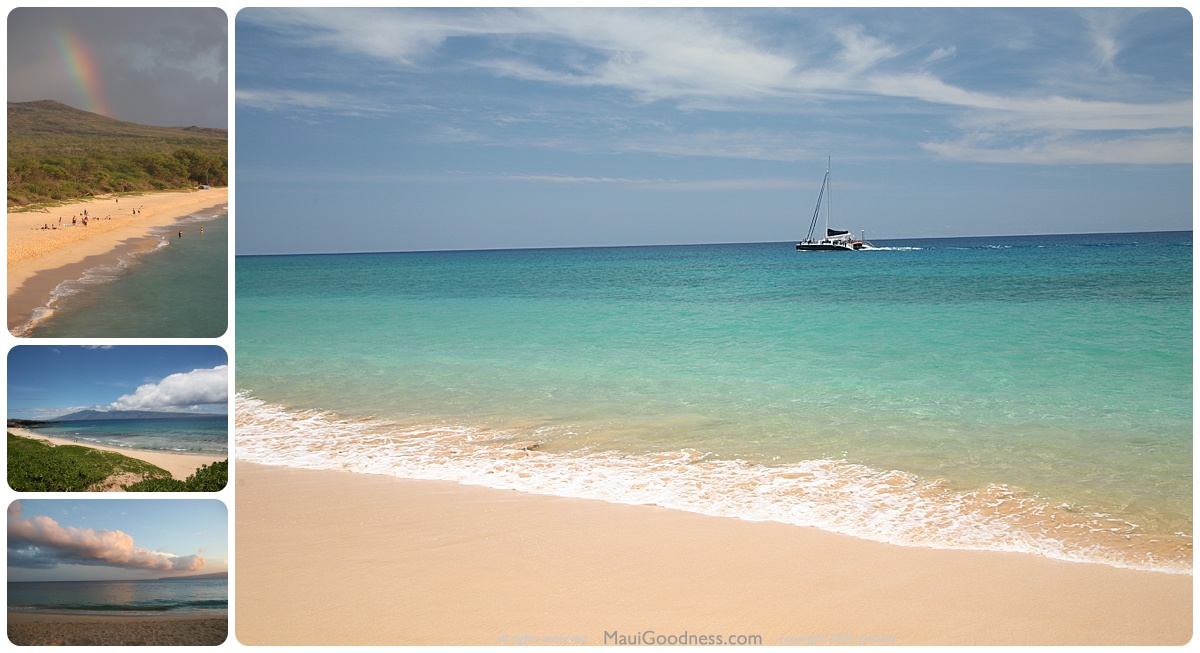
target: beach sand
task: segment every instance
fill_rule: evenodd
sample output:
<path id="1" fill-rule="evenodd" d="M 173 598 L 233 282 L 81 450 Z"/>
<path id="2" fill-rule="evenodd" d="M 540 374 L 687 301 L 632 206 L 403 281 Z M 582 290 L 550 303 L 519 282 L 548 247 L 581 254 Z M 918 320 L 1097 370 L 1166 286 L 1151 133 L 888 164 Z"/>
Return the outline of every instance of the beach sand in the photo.
<path id="1" fill-rule="evenodd" d="M 15 435 L 49 442 L 55 446 L 72 445 L 113 452 L 150 463 L 171 473 L 172 477 L 178 480 L 184 480 L 204 465 L 208 465 L 228 459 L 226 455 L 171 453 L 97 445 L 85 442 L 76 442 L 69 439 L 52 437 L 30 430 L 8 427 L 7 431 Z"/>
<path id="2" fill-rule="evenodd" d="M 153 248 L 158 241 L 147 236 L 152 228 L 171 224 L 199 210 L 224 205 L 228 202 L 228 188 L 214 188 L 209 190 L 160 192 L 122 197 L 105 196 L 88 201 L 31 211 L 8 213 L 7 273 L 8 277 L 8 326 L 10 330 L 27 323 L 35 310 L 45 304 L 54 288 L 62 281 L 79 278 L 85 270 L 123 253 Z M 71 224 L 71 218 L 85 211 L 91 216 L 88 226 Z M 44 224 L 58 229 L 44 230 Z M 137 216 L 132 213 L 135 208 L 141 211 Z"/>
<path id="3" fill-rule="evenodd" d="M 1025 554 L 898 547 L 802 527 L 699 515 L 653 507 L 534 495 L 442 482 L 236 463 L 237 639 L 245 645 L 606 643 L 606 635 L 630 637 L 713 636 L 760 636 L 762 644 L 1043 644 L 1070 645 L 1185 644 L 1192 635 L 1192 577 L 1059 561 Z M 281 553 L 280 542 L 304 543 Z"/>
<path id="4" fill-rule="evenodd" d="M 226 640 L 228 633 L 228 617 L 162 616 L 127 616 L 36 614 L 8 612 L 8 638 L 15 645 L 75 645 L 82 646 L 153 645 L 165 646 L 180 645 L 218 645 Z"/>

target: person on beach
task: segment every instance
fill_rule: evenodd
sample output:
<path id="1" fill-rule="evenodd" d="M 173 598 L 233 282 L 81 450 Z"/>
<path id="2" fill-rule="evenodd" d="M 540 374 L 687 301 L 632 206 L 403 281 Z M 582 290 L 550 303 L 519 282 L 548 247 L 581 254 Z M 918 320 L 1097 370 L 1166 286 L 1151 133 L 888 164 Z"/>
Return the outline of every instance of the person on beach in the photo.
<path id="1" fill-rule="evenodd" d="M 183 235 L 183 230 L 180 230 L 178 233 L 178 237 L 181 239 Z"/>

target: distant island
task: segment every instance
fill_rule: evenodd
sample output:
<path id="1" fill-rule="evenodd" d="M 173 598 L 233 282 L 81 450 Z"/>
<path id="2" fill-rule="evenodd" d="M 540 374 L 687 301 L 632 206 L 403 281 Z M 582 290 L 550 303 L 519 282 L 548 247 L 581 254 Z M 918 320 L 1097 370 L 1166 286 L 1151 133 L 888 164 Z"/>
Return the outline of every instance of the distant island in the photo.
<path id="1" fill-rule="evenodd" d="M 228 418 L 226 414 L 210 414 L 171 412 L 143 411 L 124 411 L 116 410 L 112 411 L 82 410 L 55 418 L 52 422 L 114 420 L 143 419 L 202 419 L 207 418 L 224 420 Z"/>
<path id="2" fill-rule="evenodd" d="M 53 425 L 60 422 L 144 419 L 203 419 L 224 420 L 228 419 L 228 414 L 194 413 L 146 411 L 113 411 L 81 410 L 49 420 L 36 420 L 13 418 L 7 419 L 7 425 L 11 428 L 34 428 Z"/>
<path id="3" fill-rule="evenodd" d="M 183 576 L 173 576 L 161 577 L 155 580 L 194 580 L 217 579 L 228 579 L 228 571 L 224 572 L 216 572 L 204 574 Z"/>
<path id="4" fill-rule="evenodd" d="M 7 419 L 7 428 L 35 428 L 43 426 L 50 426 L 54 424 L 54 421 L 42 420 L 36 420 L 13 418 Z"/>
<path id="5" fill-rule="evenodd" d="M 28 205 L 76 199 L 96 195 L 228 185 L 228 132 L 224 129 L 192 126 L 184 127 L 156 127 L 121 121 L 75 108 L 53 99 L 19 103 L 9 102 L 7 110 L 8 204 L 10 209 Z"/>

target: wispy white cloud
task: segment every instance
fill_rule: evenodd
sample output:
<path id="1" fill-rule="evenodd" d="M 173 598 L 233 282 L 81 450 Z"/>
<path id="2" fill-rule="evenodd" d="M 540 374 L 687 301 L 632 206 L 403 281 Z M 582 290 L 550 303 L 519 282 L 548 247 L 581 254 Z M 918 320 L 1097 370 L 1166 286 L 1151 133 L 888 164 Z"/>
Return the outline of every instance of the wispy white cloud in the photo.
<path id="1" fill-rule="evenodd" d="M 697 180 L 621 178 L 617 177 L 585 177 L 562 175 L 512 174 L 493 177 L 510 181 L 520 181 L 559 184 L 605 184 L 622 185 L 656 191 L 694 191 L 765 190 L 788 189 L 812 185 L 795 179 L 760 178 L 718 179 Z"/>
<path id="2" fill-rule="evenodd" d="M 1092 162 L 1118 159 L 1121 145 L 1135 145 L 1125 162 L 1136 163 L 1161 154 L 1160 162 L 1179 162 L 1178 149 L 1190 147 L 1191 99 L 1118 101 L 1062 92 L 1046 92 L 1043 86 L 984 91 L 949 82 L 930 71 L 929 63 L 960 58 L 960 48 L 952 43 L 914 53 L 912 44 L 899 44 L 861 24 L 848 22 L 784 42 L 774 40 L 743 14 L 682 10 L 572 10 L 568 9 L 418 10 L 301 10 L 252 11 L 250 19 L 288 36 L 293 43 L 373 60 L 400 70 L 452 74 L 463 69 L 552 86 L 615 89 L 643 103 L 669 101 L 686 110 L 733 111 L 788 111 L 805 116 L 815 108 L 835 112 L 851 106 L 860 115 L 887 115 L 896 100 L 912 101 L 934 112 L 947 112 L 966 140 L 977 131 L 1002 131 L 1026 141 L 1022 147 L 1031 154 L 1049 142 L 1062 142 L 1059 132 L 1162 131 L 1143 137 L 1118 136 L 1088 141 L 1105 154 Z M 267 111 L 301 110 L 366 113 L 389 110 L 375 86 L 363 92 L 322 93 L 252 89 L 238 90 L 238 102 Z M 639 134 L 624 141 L 625 150 L 674 155 L 780 159 L 779 138 L 771 147 L 736 147 L 732 131 L 721 147 L 697 147 L 691 134 Z M 1130 14 L 1111 11 L 1081 12 L 1079 20 L 1092 42 L 1093 89 L 1120 77 L 1115 67 L 1122 48 L 1119 35 Z M 428 131 L 429 138 L 443 142 L 489 141 L 480 131 L 450 124 Z M 925 144 L 925 150 L 942 155 L 975 151 L 971 147 Z M 571 147 L 570 139 L 550 138 L 524 143 L 548 148 Z M 470 37 L 479 47 L 460 47 Z"/>
<path id="3" fill-rule="evenodd" d="M 355 94 L 336 92 L 319 92 L 290 89 L 239 89 L 236 94 L 236 100 L 240 105 L 270 112 L 325 112 L 344 115 L 384 114 L 396 109 L 367 94 Z"/>
<path id="4" fill-rule="evenodd" d="M 949 159 L 993 163 L 1056 164 L 1082 165 L 1087 164 L 1192 164 L 1192 151 L 1190 134 L 1138 134 L 1109 139 L 1091 138 L 1085 135 L 1064 132 L 1040 137 L 1017 144 L 1005 143 L 994 135 L 974 135 L 953 141 L 921 143 L 924 149 Z"/>
<path id="5" fill-rule="evenodd" d="M 351 9 L 269 8 L 243 13 L 246 20 L 269 26 L 297 41 L 315 47 L 327 47 L 346 54 L 364 55 L 402 67 L 415 67 L 421 60 L 451 37 L 485 33 L 500 34 L 521 31 L 507 27 L 509 11 L 489 11 L 486 15 L 464 20 L 465 14 L 455 11 L 397 10 L 357 8 Z M 490 25 L 484 29 L 481 24 Z"/>
<path id="6" fill-rule="evenodd" d="M 967 110 L 958 121 L 973 127 L 986 124 L 999 129 L 1026 130 L 1033 129 L 1046 130 L 1069 129 L 1087 131 L 1126 130 L 1148 130 L 1190 128 L 1192 120 L 1192 101 L 1136 103 L 1101 101 L 1062 97 L 1057 95 L 1041 96 L 1006 96 L 973 92 L 947 84 L 927 73 L 890 76 L 873 76 L 865 80 L 864 86 L 879 94 L 894 97 L 908 97 L 931 103 L 957 107 Z"/>
<path id="7" fill-rule="evenodd" d="M 626 184 L 639 185 L 651 183 L 662 183 L 663 180 L 633 179 L 608 177 L 586 177 L 559 175 L 514 174 L 496 177 L 502 179 L 516 181 L 546 182 L 560 184 L 592 184 L 596 183 L 607 184 Z"/>
<path id="8" fill-rule="evenodd" d="M 951 59 L 955 57 L 957 52 L 957 47 L 952 45 L 948 47 L 940 47 L 924 58 L 923 63 L 928 64 L 945 59 Z"/>

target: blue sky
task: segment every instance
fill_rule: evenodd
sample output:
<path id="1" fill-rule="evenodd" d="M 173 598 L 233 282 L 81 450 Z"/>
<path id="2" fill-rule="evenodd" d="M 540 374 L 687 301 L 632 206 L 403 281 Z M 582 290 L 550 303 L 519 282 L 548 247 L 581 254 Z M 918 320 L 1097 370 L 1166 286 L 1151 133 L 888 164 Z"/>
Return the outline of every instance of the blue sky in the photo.
<path id="1" fill-rule="evenodd" d="M 39 500 L 23 499 L 8 505 L 8 581 L 98 580 L 144 579 L 228 571 L 228 514 L 223 502 L 210 499 L 127 500 Z"/>
<path id="2" fill-rule="evenodd" d="M 236 15 L 236 200 L 238 254 L 781 241 L 800 239 L 806 230 L 827 160 L 833 157 L 835 225 L 879 238 L 1191 229 L 1192 209 L 1192 21 L 1183 9 L 759 9 L 755 10 L 387 9 L 250 9 Z"/>
<path id="3" fill-rule="evenodd" d="M 228 357 L 220 346 L 109 346 L 21 345 L 10 350 L 8 358 L 8 418 L 49 419 L 84 409 L 109 409 L 228 413 Z"/>

